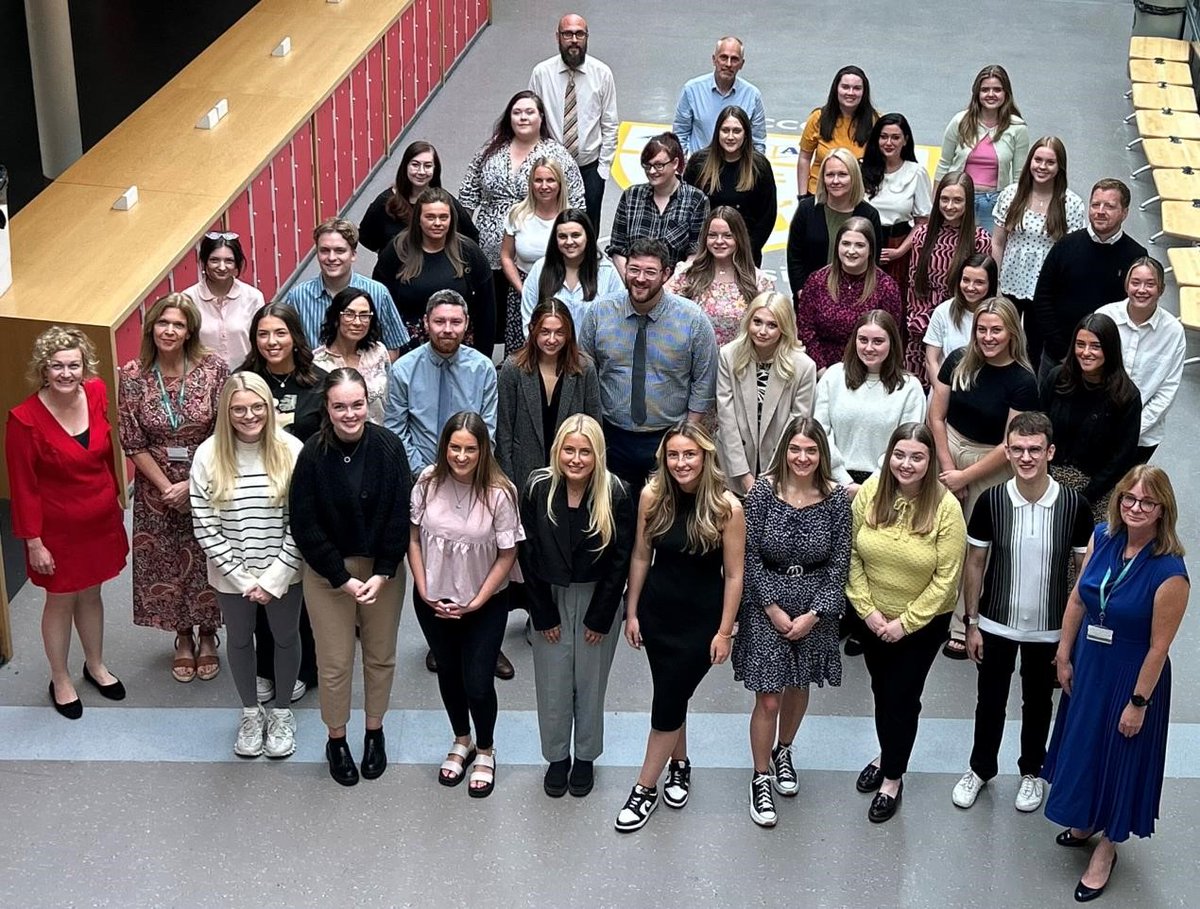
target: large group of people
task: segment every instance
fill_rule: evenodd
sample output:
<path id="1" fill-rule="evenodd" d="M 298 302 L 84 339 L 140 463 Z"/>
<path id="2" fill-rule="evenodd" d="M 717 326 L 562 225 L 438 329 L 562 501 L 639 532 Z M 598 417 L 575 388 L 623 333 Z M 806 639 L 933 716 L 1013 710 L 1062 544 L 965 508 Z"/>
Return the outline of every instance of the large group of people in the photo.
<path id="1" fill-rule="evenodd" d="M 424 140 L 407 146 L 393 185 L 371 204 L 361 224 L 330 218 L 312 232 L 319 275 L 271 303 L 239 277 L 247 257 L 235 233 L 208 233 L 199 246 L 200 280 L 146 310 L 139 356 L 119 370 L 119 443 L 133 464 L 133 621 L 174 635 L 171 674 L 180 683 L 211 680 L 221 671 L 219 629 L 241 706 L 234 753 L 284 759 L 296 749 L 295 701 L 317 686 L 330 776 L 345 787 L 386 772 L 385 716 L 390 703 L 408 560 L 414 609 L 454 738 L 436 780 L 484 799 L 497 785 L 497 679 L 516 671 L 501 649 L 510 610 L 528 611 L 546 795 L 588 795 L 603 746 L 605 689 L 619 639 L 646 653 L 652 682 L 646 756 L 614 826 L 639 830 L 661 800 L 681 810 L 692 787 L 688 702 L 711 667 L 727 662 L 753 696 L 749 815 L 764 828 L 779 822 L 775 797 L 798 794 L 792 750 L 813 686 L 842 684 L 842 654 L 865 657 L 879 748 L 855 781 L 876 824 L 899 810 L 927 677 L 939 652 L 979 667 L 974 741 L 952 802 L 965 810 L 995 775 L 1009 687 L 1019 654 L 1024 705 L 1016 809 L 1046 808 L 1067 847 L 1099 839 L 1075 898 L 1099 896 L 1116 861 L 1115 843 L 1152 833 L 1161 791 L 1169 713 L 1171 644 L 1189 592 L 1171 481 L 1150 462 L 1181 379 L 1185 344 L 1180 321 L 1160 306 L 1164 269 L 1121 229 L 1131 197 L 1120 180 L 1099 179 L 1085 201 L 1068 187 L 1066 148 L 1054 135 L 1031 141 L 1003 66 L 984 66 L 946 130 L 933 184 L 916 159 L 907 118 L 876 111 L 865 71 L 844 66 L 804 126 L 797 172 L 800 201 L 787 234 L 788 295 L 758 266 L 777 215 L 761 93 L 740 76 L 746 49 L 737 37 L 720 38 L 708 73 L 683 86 L 671 131 L 650 138 L 640 156 L 647 180 L 623 191 L 604 252 L 598 223 L 618 127 L 612 70 L 588 54 L 588 23 L 574 14 L 557 23 L 558 54 L 539 64 L 470 161 L 457 198 L 442 186 L 439 150 Z M 36 391 L 9 415 L 7 451 L 16 535 L 25 541 L 29 579 L 47 591 L 43 629 L 53 708 L 73 719 L 84 711 L 66 662 L 74 623 L 85 653 L 84 679 L 112 700 L 126 693 L 103 659 L 101 585 L 122 572 L 128 553 L 104 387 L 86 334 L 56 325 L 37 338 L 29 372 Z M 359 763 L 346 741 L 356 649 L 361 649 L 366 729 Z M 353 271 L 359 241 L 380 253 L 372 279 Z"/>

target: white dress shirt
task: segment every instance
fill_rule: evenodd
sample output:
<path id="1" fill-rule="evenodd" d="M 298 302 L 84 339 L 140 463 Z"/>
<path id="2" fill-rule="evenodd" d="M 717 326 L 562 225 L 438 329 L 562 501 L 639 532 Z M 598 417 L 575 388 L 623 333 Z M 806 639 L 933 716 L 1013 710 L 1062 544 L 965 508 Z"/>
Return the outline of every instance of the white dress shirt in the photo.
<path id="1" fill-rule="evenodd" d="M 576 70 L 575 83 L 577 126 L 579 143 L 576 162 L 582 167 L 598 161 L 600 177 L 607 180 L 615 154 L 619 121 L 617 112 L 615 83 L 611 69 L 598 59 L 588 55 Z M 529 89 L 537 93 L 543 102 L 548 127 L 553 138 L 565 146 L 566 142 L 563 132 L 563 114 L 570 69 L 558 54 L 535 65 L 530 77 Z"/>

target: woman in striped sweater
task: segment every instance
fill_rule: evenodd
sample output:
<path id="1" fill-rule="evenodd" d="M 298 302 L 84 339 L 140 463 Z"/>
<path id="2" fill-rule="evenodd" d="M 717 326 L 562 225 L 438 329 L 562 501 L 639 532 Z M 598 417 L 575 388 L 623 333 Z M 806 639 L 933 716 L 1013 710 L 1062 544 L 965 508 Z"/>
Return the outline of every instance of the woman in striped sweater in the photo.
<path id="1" fill-rule="evenodd" d="M 220 397 L 214 435 L 203 442 L 196 451 L 190 475 L 191 509 L 195 534 L 208 559 L 208 582 L 215 588 L 227 631 L 228 662 L 243 706 L 234 752 L 240 757 L 286 758 L 295 750 L 295 721 L 288 701 L 300 667 L 299 619 L 302 599 L 300 581 L 301 558 L 289 529 L 288 493 L 292 472 L 303 443 L 276 426 L 272 394 L 264 379 L 252 372 L 239 372 L 226 380 Z M 264 604 L 274 639 L 276 695 L 273 708 L 268 712 L 257 701 L 254 633 L 257 605 Z"/>

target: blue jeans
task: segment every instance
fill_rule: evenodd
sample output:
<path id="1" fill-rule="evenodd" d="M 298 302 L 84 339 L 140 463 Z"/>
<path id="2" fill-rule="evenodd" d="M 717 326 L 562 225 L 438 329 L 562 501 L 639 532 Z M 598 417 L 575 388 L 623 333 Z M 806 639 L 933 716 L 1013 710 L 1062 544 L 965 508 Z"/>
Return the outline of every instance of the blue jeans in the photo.
<path id="1" fill-rule="evenodd" d="M 994 227 L 993 210 L 998 199 L 999 189 L 990 191 L 975 191 L 975 218 L 977 227 L 981 227 L 992 234 Z"/>

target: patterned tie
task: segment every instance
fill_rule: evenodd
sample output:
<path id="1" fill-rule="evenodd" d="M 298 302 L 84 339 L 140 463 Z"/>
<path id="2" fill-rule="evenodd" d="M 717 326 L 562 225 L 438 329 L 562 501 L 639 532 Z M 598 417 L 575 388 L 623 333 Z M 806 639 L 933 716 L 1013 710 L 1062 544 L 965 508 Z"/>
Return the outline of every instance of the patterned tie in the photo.
<path id="1" fill-rule="evenodd" d="M 579 142 L 576 107 L 577 103 L 575 87 L 576 69 L 569 69 L 569 74 L 565 92 L 563 128 L 564 145 L 572 157 L 577 157 L 579 150 Z"/>
<path id="2" fill-rule="evenodd" d="M 645 398 L 647 327 L 648 317 L 644 315 L 637 315 L 638 325 L 633 354 L 630 413 L 633 422 L 639 426 L 643 425 L 647 419 Z"/>

